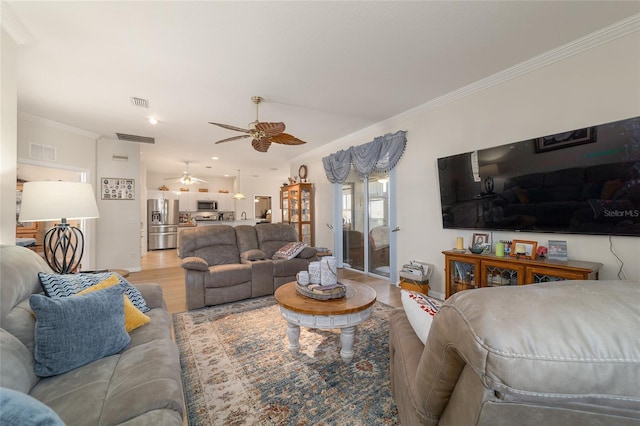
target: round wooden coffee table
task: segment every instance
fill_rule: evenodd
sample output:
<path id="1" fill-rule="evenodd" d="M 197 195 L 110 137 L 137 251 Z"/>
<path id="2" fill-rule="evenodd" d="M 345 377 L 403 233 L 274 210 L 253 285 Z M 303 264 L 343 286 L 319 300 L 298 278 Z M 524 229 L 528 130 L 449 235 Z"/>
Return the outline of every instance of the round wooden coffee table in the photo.
<path id="1" fill-rule="evenodd" d="M 347 284 L 346 296 L 340 299 L 326 300 L 316 300 L 296 293 L 296 282 L 290 282 L 279 287 L 274 293 L 275 299 L 280 306 L 280 312 L 288 324 L 289 350 L 295 352 L 299 351 L 300 326 L 321 329 L 340 329 L 341 350 L 340 355 L 345 362 L 350 362 L 354 354 L 353 349 L 355 338 L 355 327 L 370 317 L 372 312 L 372 307 L 376 300 L 375 290 L 364 284 Z"/>

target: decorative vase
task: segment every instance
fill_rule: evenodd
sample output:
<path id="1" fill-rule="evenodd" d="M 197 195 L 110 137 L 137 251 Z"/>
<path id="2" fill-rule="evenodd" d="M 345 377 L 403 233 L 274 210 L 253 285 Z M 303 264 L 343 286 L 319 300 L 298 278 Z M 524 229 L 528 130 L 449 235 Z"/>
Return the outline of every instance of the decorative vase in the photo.
<path id="1" fill-rule="evenodd" d="M 332 285 L 337 284 L 337 262 L 335 256 L 324 256 L 321 261 L 321 285 Z"/>
<path id="2" fill-rule="evenodd" d="M 314 261 L 309 263 L 309 268 L 308 266 L 309 274 L 309 282 L 312 284 L 320 284 L 321 282 L 321 262 L 319 261 Z"/>

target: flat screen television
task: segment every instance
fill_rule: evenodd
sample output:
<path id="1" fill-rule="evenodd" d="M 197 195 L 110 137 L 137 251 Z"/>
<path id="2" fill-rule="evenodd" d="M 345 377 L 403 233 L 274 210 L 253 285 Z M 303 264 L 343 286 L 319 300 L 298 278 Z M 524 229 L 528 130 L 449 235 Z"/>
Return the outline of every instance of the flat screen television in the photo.
<path id="1" fill-rule="evenodd" d="M 636 236 L 640 236 L 640 116 L 629 119 L 583 128 L 495 147 L 445 157 L 437 159 L 443 223 L 444 229 L 459 229 L 542 232 Z"/>

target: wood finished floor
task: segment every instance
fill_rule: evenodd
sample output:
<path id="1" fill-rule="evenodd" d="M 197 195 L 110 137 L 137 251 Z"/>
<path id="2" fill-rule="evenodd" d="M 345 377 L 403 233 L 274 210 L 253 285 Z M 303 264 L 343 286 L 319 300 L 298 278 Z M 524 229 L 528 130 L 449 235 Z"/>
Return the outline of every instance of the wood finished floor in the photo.
<path id="1" fill-rule="evenodd" d="M 180 259 L 175 250 L 157 250 L 146 253 L 141 260 L 141 271 L 131 273 L 127 280 L 133 283 L 154 282 L 162 286 L 165 299 L 170 313 L 186 312 L 186 303 L 184 285 L 184 273 L 180 265 Z M 356 272 L 340 268 L 338 275 L 341 282 L 345 283 L 354 282 L 364 283 L 372 287 L 377 292 L 377 300 L 388 305 L 396 307 L 401 306 L 400 289 L 387 281 Z"/>

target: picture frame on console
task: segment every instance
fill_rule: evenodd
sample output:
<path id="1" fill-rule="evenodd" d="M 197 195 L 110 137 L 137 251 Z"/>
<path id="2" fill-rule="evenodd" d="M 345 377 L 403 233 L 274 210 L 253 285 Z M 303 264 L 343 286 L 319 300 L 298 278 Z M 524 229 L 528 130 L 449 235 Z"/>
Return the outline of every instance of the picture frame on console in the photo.
<path id="1" fill-rule="evenodd" d="M 476 247 L 475 246 L 479 245 L 483 247 L 483 252 L 489 252 L 491 251 L 491 247 L 490 234 L 488 233 L 473 233 L 472 242 L 472 246 Z"/>
<path id="2" fill-rule="evenodd" d="M 573 146 L 591 143 L 595 143 L 597 139 L 597 126 L 594 126 L 561 133 L 542 137 L 535 139 L 535 149 L 536 153 L 544 152 L 571 147 Z"/>
<path id="3" fill-rule="evenodd" d="M 522 240 L 515 240 L 515 238 L 512 242 L 510 255 L 511 257 L 522 258 L 531 260 L 535 260 L 537 251 L 537 247 L 538 243 L 536 241 Z"/>

